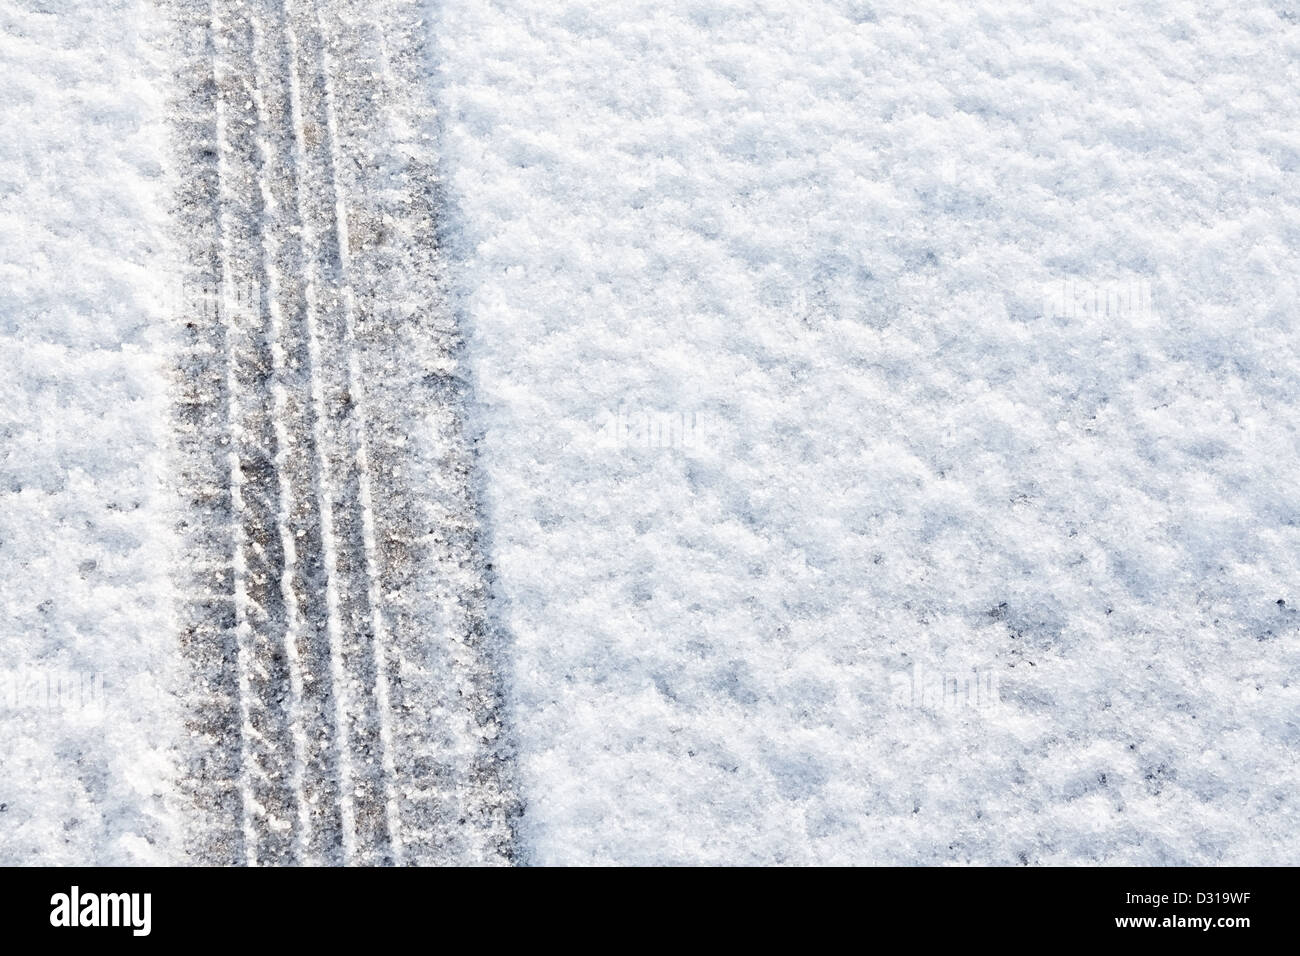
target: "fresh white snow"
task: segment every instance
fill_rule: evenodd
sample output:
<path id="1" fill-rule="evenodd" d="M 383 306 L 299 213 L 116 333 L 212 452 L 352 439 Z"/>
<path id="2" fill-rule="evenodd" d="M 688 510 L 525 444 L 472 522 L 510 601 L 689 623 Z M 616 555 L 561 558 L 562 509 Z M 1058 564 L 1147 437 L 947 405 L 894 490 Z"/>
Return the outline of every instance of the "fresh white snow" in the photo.
<path id="1" fill-rule="evenodd" d="M 0 449 L 0 860 L 7 864 L 123 864 L 166 862 L 175 828 L 166 804 L 174 776 L 168 755 L 180 732 L 169 694 L 177 642 L 169 580 L 171 499 L 164 491 L 170 416 L 167 400 L 166 306 L 172 297 L 164 236 L 170 189 L 163 171 L 167 144 L 164 110 L 169 81 L 146 0 L 83 3 L 24 0 L 0 6 Z"/>
<path id="2" fill-rule="evenodd" d="M 1296 248 L 1300 25 L 1288 3 L 587 2 L 448 0 L 436 21 L 444 140 L 502 624 L 514 643 L 511 685 L 527 809 L 524 839 L 536 863 L 1283 863 L 1297 859 L 1298 647 Z M 975 679 L 994 680 L 1002 707 L 944 700 L 942 678 Z"/>

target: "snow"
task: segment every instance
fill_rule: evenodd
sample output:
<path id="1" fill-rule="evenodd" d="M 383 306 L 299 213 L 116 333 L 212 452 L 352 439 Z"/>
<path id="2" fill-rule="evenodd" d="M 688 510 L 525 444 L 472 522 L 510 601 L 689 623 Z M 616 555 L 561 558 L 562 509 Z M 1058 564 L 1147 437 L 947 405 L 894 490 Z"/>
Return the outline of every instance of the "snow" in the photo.
<path id="1" fill-rule="evenodd" d="M 527 809 L 524 839 L 534 863 L 1285 863 L 1297 857 L 1297 523 L 1296 189 L 1300 28 L 1288 4 L 677 2 L 568 3 L 448 0 L 436 22 L 442 137 L 497 588 L 496 617 L 514 644 L 510 681 Z M 941 678 L 994 674 L 1001 707 L 946 703 L 912 691 L 914 667 Z M 706 421 L 705 440 L 687 442 L 644 423 Z"/>
<path id="2" fill-rule="evenodd" d="M 423 4 L 434 49 L 424 137 L 440 151 L 442 228 L 465 346 L 483 533 L 523 800 L 521 860 L 536 864 L 1286 864 L 1300 857 L 1300 582 L 1297 248 L 1300 243 L 1300 12 L 1291 0 L 965 2 L 714 0 L 443 0 Z M 0 864 L 176 862 L 188 819 L 175 766 L 185 738 L 175 567 L 182 506 L 169 400 L 178 263 L 168 240 L 174 182 L 167 121 L 178 51 L 149 0 L 14 0 L 0 8 L 0 649 Z M 412 467 L 449 462 L 445 434 L 409 435 Z M 447 583 L 425 580 L 428 605 Z M 405 421 L 441 421 L 417 406 Z"/>
<path id="3" fill-rule="evenodd" d="M 167 693 L 176 642 L 168 578 L 170 498 L 162 491 L 169 429 L 165 356 L 167 281 L 164 99 L 169 88 L 152 29 L 152 4 L 127 0 L 92 4 L 23 0 L 0 9 L 0 235 L 0 582 L 0 860 L 7 864 L 118 864 L 167 862 L 174 825 L 167 801 L 173 776 L 168 750 L 181 733 Z"/>

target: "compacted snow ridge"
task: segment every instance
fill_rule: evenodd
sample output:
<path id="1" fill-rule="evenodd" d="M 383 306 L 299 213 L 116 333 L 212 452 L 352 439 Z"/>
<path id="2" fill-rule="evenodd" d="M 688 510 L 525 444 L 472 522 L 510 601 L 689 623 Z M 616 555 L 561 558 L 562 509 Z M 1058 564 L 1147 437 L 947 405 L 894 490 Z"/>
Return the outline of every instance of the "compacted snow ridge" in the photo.
<path id="1" fill-rule="evenodd" d="M 179 216 L 189 249 L 178 416 L 182 424 L 186 481 L 195 517 L 186 530 L 192 556 L 184 642 L 194 674 L 190 696 L 192 746 L 183 780 L 198 810 L 189 850 L 196 861 L 252 864 L 509 862 L 515 854 L 513 821 L 517 813 L 501 707 L 462 417 L 459 339 L 444 290 L 436 238 L 437 194 L 432 149 L 411 133 L 423 36 L 407 5 L 258 0 L 244 3 L 172 3 L 175 31 L 185 50 L 176 128 L 185 172 Z"/>

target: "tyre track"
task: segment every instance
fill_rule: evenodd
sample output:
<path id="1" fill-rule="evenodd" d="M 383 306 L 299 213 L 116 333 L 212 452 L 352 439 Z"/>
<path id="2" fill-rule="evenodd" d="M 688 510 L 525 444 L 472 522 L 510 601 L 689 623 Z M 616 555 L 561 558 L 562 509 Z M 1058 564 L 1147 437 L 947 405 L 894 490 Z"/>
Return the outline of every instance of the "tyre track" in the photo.
<path id="1" fill-rule="evenodd" d="M 479 539 L 476 503 L 470 485 L 472 458 L 463 420 L 467 390 L 460 364 L 461 343 L 439 241 L 440 179 L 421 131 L 436 110 L 423 94 L 431 59 L 418 5 L 341 0 L 318 7 L 331 43 L 324 52 L 325 61 L 351 63 L 349 70 L 331 70 L 341 220 L 349 226 L 343 246 L 353 293 L 361 379 L 370 387 L 369 459 L 387 487 L 405 491 L 373 499 L 374 555 L 385 590 L 391 706 L 398 720 L 398 773 L 406 784 L 396 808 L 415 862 L 436 862 L 444 856 L 477 863 L 515 860 L 515 826 L 519 812 L 499 678 L 501 653 L 487 614 L 486 568 Z M 407 441 L 409 426 L 393 409 L 419 409 L 418 430 L 437 439 L 412 447 Z"/>
<path id="2" fill-rule="evenodd" d="M 224 357 L 227 353 L 226 324 L 221 305 L 220 224 L 218 134 L 215 36 L 208 4 L 190 4 L 175 10 L 174 25 L 178 51 L 177 89 L 181 91 L 174 121 L 181 166 L 187 171 L 178 184 L 176 215 L 180 234 L 186 237 L 191 251 L 182 268 L 183 291 L 176 412 L 179 458 L 177 471 L 188 509 L 178 526 L 192 559 L 183 569 L 182 593 L 193 595 L 183 609 L 181 644 L 190 668 L 189 745 L 180 787 L 195 808 L 189 851 L 200 859 L 223 864 L 245 860 L 242 809 L 250 802 L 243 786 L 241 718 L 236 690 L 238 653 L 233 565 L 234 515 L 227 457 L 231 418 Z"/>
<path id="3" fill-rule="evenodd" d="M 301 260 L 296 244 L 288 240 L 300 227 L 295 215 L 296 181 L 287 171 L 271 118 L 285 114 L 286 106 L 282 88 L 272 78 L 288 67 L 287 49 L 280 34 L 258 8 L 253 22 L 260 148 L 261 186 L 264 209 L 263 258 L 275 377 L 273 397 L 280 499 L 280 530 L 284 558 L 280 585 L 287 609 L 284 648 L 289 662 L 293 740 L 292 782 L 297 806 L 296 859 L 311 863 L 333 861 L 339 856 L 332 835 L 342 833 L 341 806 L 337 798 L 339 784 L 327 744 L 331 737 L 329 682 L 318 664 L 327 657 L 321 653 L 320 635 L 329 625 L 327 618 L 312 609 L 323 573 L 320 560 L 321 525 L 313 519 L 310 494 L 319 494 L 321 467 L 316 445 L 315 409 L 306 396 L 312 395 L 310 352 L 302 307 Z"/>
<path id="4" fill-rule="evenodd" d="M 189 852 L 200 862 L 367 864 L 512 862 L 518 814 L 473 500 L 457 333 L 436 244 L 436 173 L 418 139 L 423 42 L 412 5 L 306 0 L 165 0 L 179 31 L 177 142 L 183 160 L 177 218 L 190 252 L 177 409 L 190 550 L 183 644 L 192 667 L 191 751 L 184 785 L 196 811 Z M 433 442 L 408 442 L 412 428 L 430 428 Z"/>
<path id="5" fill-rule="evenodd" d="M 281 517 L 274 402 L 267 402 L 275 387 L 272 330 L 269 326 L 266 276 L 259 252 L 268 240 L 263 227 L 267 214 L 260 178 L 259 124 L 253 73 L 255 38 L 251 23 L 242 18 L 214 18 L 214 74 L 218 91 L 217 118 L 222 287 L 227 329 L 226 375 L 231 434 L 229 457 L 233 508 L 235 601 L 244 806 L 242 820 L 245 854 L 249 863 L 283 863 L 293 859 L 296 802 L 290 777 L 283 765 L 280 747 L 290 730 L 288 661 L 283 649 L 289 637 L 287 610 L 279 579 L 286 562 L 279 529 Z"/>

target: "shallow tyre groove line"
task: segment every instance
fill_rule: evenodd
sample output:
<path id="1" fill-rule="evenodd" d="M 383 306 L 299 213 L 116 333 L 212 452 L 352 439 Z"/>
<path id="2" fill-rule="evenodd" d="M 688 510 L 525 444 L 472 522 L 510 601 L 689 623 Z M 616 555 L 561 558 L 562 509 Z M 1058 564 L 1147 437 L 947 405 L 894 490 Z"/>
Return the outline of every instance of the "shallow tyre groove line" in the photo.
<path id="1" fill-rule="evenodd" d="M 330 277 L 322 268 L 318 257 L 310 257 L 306 250 L 315 248 L 319 216 L 312 213 L 310 187 L 302 179 L 308 167 L 306 126 L 303 117 L 303 94 L 300 74 L 301 45 L 286 2 L 280 4 L 281 24 L 287 39 L 288 56 L 284 67 L 289 86 L 290 119 L 296 168 L 294 198 L 303 250 L 303 301 L 310 373 L 310 393 L 315 419 L 313 438 L 319 456 L 314 490 L 321 530 L 321 550 L 325 574 L 326 632 L 328 636 L 329 671 L 334 690 L 334 739 L 336 751 L 342 862 L 351 864 L 356 858 L 356 823 L 354 771 L 348 730 L 350 714 L 354 712 L 352 683 L 347 675 L 344 657 L 344 599 L 341 595 L 339 545 L 335 524 L 336 482 L 331 480 L 331 471 L 338 459 L 330 460 L 330 419 L 338 414 L 331 412 L 326 390 L 321 325 L 321 288 L 329 289 Z"/>
<path id="2" fill-rule="evenodd" d="M 349 245 L 346 213 L 338 171 L 340 163 L 338 125 L 330 76 L 333 71 L 327 45 L 321 42 L 318 63 L 321 72 L 329 147 L 329 176 L 334 202 L 334 236 L 338 251 L 342 303 L 344 344 L 347 352 L 347 384 L 355 406 L 353 432 L 354 462 L 358 476 L 357 499 L 361 514 L 361 528 L 372 641 L 372 686 L 376 710 L 378 741 L 383 771 L 383 802 L 385 823 L 390 834 L 393 862 L 401 863 L 401 845 L 398 814 L 393 791 L 394 773 L 392 723 L 386 668 L 387 643 L 380 601 L 375 541 L 375 525 L 366 434 L 366 405 L 364 383 L 360 373 L 354 324 L 354 294 L 349 278 Z M 318 6 L 315 11 L 315 25 L 318 37 L 325 37 Z"/>
<path id="3" fill-rule="evenodd" d="M 270 161 L 264 173 L 275 208 L 277 294 L 273 297 L 282 321 L 280 388 L 285 397 L 284 427 L 291 450 L 280 465 L 291 491 L 289 520 L 296 554 L 302 554 L 291 583 L 305 618 L 296 645 L 302 674 L 303 768 L 300 804 L 306 832 L 302 852 L 306 863 L 348 863 L 351 841 L 350 758 L 337 742 L 347 709 L 341 674 L 337 667 L 340 626 L 335 613 L 336 565 L 334 558 L 333 514 L 325 491 L 329 470 L 322 451 L 321 422 L 323 404 L 318 383 L 316 333 L 310 308 L 314 295 L 303 258 L 298 155 L 295 142 L 296 104 L 292 78 L 292 38 L 286 34 L 282 6 L 269 0 L 260 0 L 254 10 L 271 53 L 259 74 L 265 111 L 264 131 Z"/>
<path id="4" fill-rule="evenodd" d="M 509 863 L 516 859 L 517 800 L 499 676 L 499 649 L 485 609 L 487 589 L 464 427 L 465 386 L 459 370 L 459 341 L 437 244 L 438 177 L 419 140 L 427 67 L 418 5 L 352 0 L 159 0 L 172 15 L 180 52 L 174 127 L 180 161 L 176 220 L 187 251 L 177 389 L 178 469 L 188 503 L 182 526 L 192 559 L 185 569 L 183 646 L 192 668 L 189 748 L 182 785 L 193 807 L 190 857 L 204 863 L 292 864 Z M 417 428 L 433 440 L 409 441 Z"/>
<path id="5" fill-rule="evenodd" d="M 264 292 L 269 328 L 273 372 L 272 409 L 276 447 L 275 468 L 278 480 L 277 529 L 283 556 L 279 586 L 286 613 L 282 648 L 288 665 L 290 697 L 289 708 L 292 748 L 291 788 L 294 794 L 297 823 L 293 851 L 296 859 L 312 863 L 320 862 L 311 849 L 311 835 L 314 829 L 305 787 L 308 749 L 304 727 L 304 680 L 300 649 L 303 616 L 301 607 L 307 597 L 297 582 L 298 556 L 293 526 L 295 486 L 302 487 L 302 478 L 296 474 L 290 425 L 295 416 L 289 400 L 289 364 L 294 358 L 284 318 L 286 292 L 278 263 L 284 255 L 281 230 L 263 228 L 262 266 L 266 282 Z M 255 17 L 253 24 L 256 81 L 255 100 L 259 132 L 259 185 L 266 223 L 272 223 L 279 214 L 276 170 L 279 159 L 269 117 L 278 107 L 268 66 L 269 53 L 266 21 Z"/>
<path id="6" fill-rule="evenodd" d="M 234 426 L 229 458 L 235 513 L 235 566 L 240 710 L 242 727 L 245 850 L 248 864 L 286 862 L 292 858 L 296 811 L 292 783 L 283 766 L 281 745 L 289 731 L 287 662 L 281 648 L 288 635 L 284 597 L 279 587 L 284 555 L 279 534 L 279 487 L 273 402 L 267 401 L 273 387 L 273 358 L 265 305 L 266 280 L 260 257 L 266 211 L 260 187 L 256 89 L 252 86 L 255 56 L 252 24 L 244 18 L 218 19 L 213 23 L 217 36 L 221 225 L 222 301 L 227 322 L 227 372 L 230 415 Z"/>
<path id="7" fill-rule="evenodd" d="M 187 725 L 193 745 L 186 753 L 180 788 L 196 808 L 190 851 L 206 861 L 229 863 L 245 860 L 243 808 L 252 805 L 242 775 L 242 723 L 238 707 L 236 598 L 232 559 L 235 527 L 228 457 L 232 418 L 225 360 L 227 345 L 219 294 L 222 286 L 220 217 L 212 213 L 220 208 L 220 107 L 217 90 L 214 12 L 206 3 L 194 3 L 177 10 L 174 22 L 179 44 L 177 87 L 181 93 L 175 115 L 176 137 L 183 167 L 191 172 L 179 182 L 176 218 L 181 232 L 192 240 L 192 251 L 180 270 L 184 294 L 180 338 L 180 372 L 176 404 L 178 471 L 189 509 L 178 527 L 194 559 L 181 571 L 191 599 L 183 608 L 182 647 L 190 667 L 191 706 Z"/>

